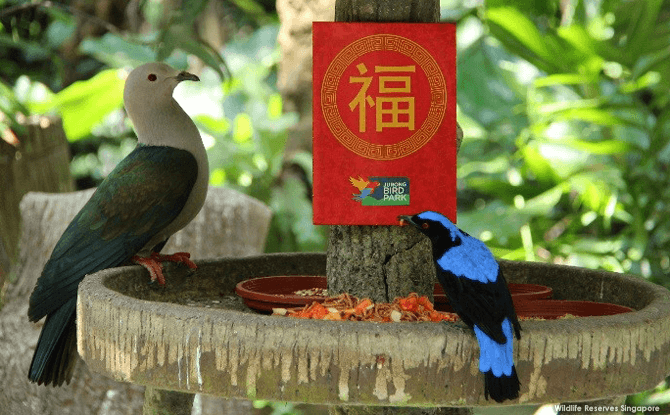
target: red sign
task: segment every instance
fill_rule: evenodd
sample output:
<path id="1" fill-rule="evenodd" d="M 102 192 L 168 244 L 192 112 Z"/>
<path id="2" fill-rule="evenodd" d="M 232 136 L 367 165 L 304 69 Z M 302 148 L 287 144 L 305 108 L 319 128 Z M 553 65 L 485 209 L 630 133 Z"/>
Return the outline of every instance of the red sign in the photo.
<path id="1" fill-rule="evenodd" d="M 432 210 L 445 214 L 456 222 L 456 65 L 455 26 L 451 24 L 314 22 L 313 27 L 313 198 L 314 224 L 352 225 L 392 225 L 398 223 L 397 215 Z"/>

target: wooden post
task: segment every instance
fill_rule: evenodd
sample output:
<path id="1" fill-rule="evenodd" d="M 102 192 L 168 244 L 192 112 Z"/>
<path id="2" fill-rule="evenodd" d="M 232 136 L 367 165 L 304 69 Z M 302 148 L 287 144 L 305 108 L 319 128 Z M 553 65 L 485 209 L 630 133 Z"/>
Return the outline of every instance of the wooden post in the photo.
<path id="1" fill-rule="evenodd" d="M 387 302 L 413 291 L 432 298 L 435 276 L 432 254 L 429 241 L 417 232 L 410 232 L 397 226 L 338 226 L 331 226 L 327 256 L 327 272 L 328 286 L 331 293 L 346 292 L 359 297 L 368 297 L 377 302 Z M 335 21 L 346 22 L 399 22 L 434 23 L 440 20 L 439 0 L 337 0 L 335 7 Z M 467 408 L 418 408 L 341 406 L 330 408 L 330 415 L 367 415 L 396 414 L 407 415 L 468 414 L 472 411 Z M 459 139 L 462 134 L 459 130 Z"/>
<path id="2" fill-rule="evenodd" d="M 70 154 L 61 119 L 55 117 L 39 116 L 32 116 L 21 122 L 26 128 L 26 136 L 19 136 L 17 144 L 9 144 L 0 138 L 0 289 L 3 285 L 2 275 L 8 273 L 10 266 L 17 260 L 20 231 L 20 217 L 19 204 L 23 196 L 30 191 L 57 192 L 68 192 L 74 190 L 74 182 L 69 171 Z"/>
<path id="3" fill-rule="evenodd" d="M 404 296 L 413 291 L 432 299 L 433 288 L 435 280 L 429 241 L 417 232 L 410 232 L 396 226 L 344 226 L 336 225 L 330 227 L 327 267 L 328 288 L 331 293 L 347 292 L 357 297 L 368 297 L 377 302 L 388 302 L 399 296 Z M 337 0 L 335 6 L 335 21 L 349 22 L 356 21 L 381 22 L 438 22 L 440 17 L 439 0 Z"/>

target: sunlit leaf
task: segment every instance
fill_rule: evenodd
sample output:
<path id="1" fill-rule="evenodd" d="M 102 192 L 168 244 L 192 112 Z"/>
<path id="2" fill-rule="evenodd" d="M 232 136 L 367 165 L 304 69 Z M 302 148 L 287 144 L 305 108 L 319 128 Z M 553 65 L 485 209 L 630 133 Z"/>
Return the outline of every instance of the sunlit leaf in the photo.
<path id="1" fill-rule="evenodd" d="M 589 35 L 588 31 L 581 25 L 574 24 L 566 27 L 560 27 L 557 32 L 559 36 L 569 42 L 574 48 L 579 50 L 586 55 L 593 55 L 597 54 L 598 46 L 594 38 Z"/>
<path id="2" fill-rule="evenodd" d="M 520 260 L 524 260 L 526 256 L 524 247 L 512 250 L 498 247 L 493 247 L 489 246 L 489 248 L 495 257 L 504 259 L 509 260 L 514 260 L 518 261 Z"/>
<path id="3" fill-rule="evenodd" d="M 225 183 L 226 179 L 226 174 L 224 169 L 222 168 L 217 168 L 212 171 L 210 175 L 210 179 L 209 181 L 211 186 L 221 186 Z"/>
<path id="4" fill-rule="evenodd" d="M 631 93 L 647 88 L 652 88 L 658 84 L 659 84 L 662 78 L 659 72 L 653 71 L 649 71 L 644 74 L 633 81 L 623 84 L 621 88 L 623 92 L 627 93 Z"/>
<path id="5" fill-rule="evenodd" d="M 538 105 L 536 109 L 538 113 L 545 115 L 553 114 L 561 112 L 579 109 L 597 108 L 603 105 L 605 101 L 600 98 L 594 98 L 590 99 L 559 100 L 540 105 Z"/>
<path id="6" fill-rule="evenodd" d="M 124 70 L 111 69 L 102 71 L 89 80 L 76 82 L 56 94 L 52 102 L 35 104 L 31 106 L 31 110 L 38 113 L 43 113 L 55 108 L 60 113 L 63 119 L 63 126 L 69 141 L 76 141 L 90 134 L 92 129 L 101 122 L 111 112 L 121 107 L 123 103 L 123 88 L 126 74 Z"/>
<path id="7" fill-rule="evenodd" d="M 542 156 L 538 150 L 531 145 L 528 145 L 523 147 L 520 151 L 523 157 L 525 165 L 533 174 L 538 181 L 545 184 L 552 184 L 558 181 L 558 176 L 547 159 Z"/>
<path id="8" fill-rule="evenodd" d="M 554 72 L 557 70 L 556 61 L 554 53 L 545 41 L 549 38 L 538 31 L 535 24 L 514 7 L 500 7 L 487 9 L 486 16 L 487 22 L 492 32 L 508 48 L 540 68 L 548 72 Z"/>
<path id="9" fill-rule="evenodd" d="M 593 154 L 618 154 L 627 152 L 631 149 L 631 145 L 626 142 L 615 140 L 603 140 L 595 142 L 588 141 L 577 139 L 564 139 L 560 142 L 567 146 Z"/>
<path id="10" fill-rule="evenodd" d="M 575 109 L 571 110 L 568 110 L 559 114 L 557 118 L 569 120 L 570 119 L 590 122 L 601 125 L 607 126 L 622 125 L 626 124 L 631 125 L 639 125 L 636 123 L 625 119 L 614 114 L 610 111 L 595 109 Z"/>
<path id="11" fill-rule="evenodd" d="M 575 85 L 593 83 L 598 81 L 598 78 L 596 77 L 579 74 L 562 73 L 560 74 L 555 74 L 546 76 L 541 78 L 537 78 L 534 82 L 535 87 L 544 87 L 558 85 Z"/>
<path id="12" fill-rule="evenodd" d="M 269 119 L 274 119 L 279 118 L 282 114 L 282 98 L 280 94 L 276 93 L 270 96 L 268 100 L 267 110 Z"/>
<path id="13" fill-rule="evenodd" d="M 233 140 L 238 143 L 243 143 L 251 139 L 254 130 L 252 124 L 251 119 L 248 114 L 244 113 L 239 113 L 235 118 L 233 124 Z"/>
<path id="14" fill-rule="evenodd" d="M 222 135 L 227 133 L 230 129 L 230 122 L 225 118 L 215 118 L 211 116 L 202 114 L 194 117 L 194 121 L 201 127 L 205 130 L 210 134 L 215 135 Z"/>
<path id="15" fill-rule="evenodd" d="M 595 172 L 584 172 L 586 173 L 577 174 L 570 177 L 569 181 L 571 188 L 579 194 L 581 200 L 587 208 L 601 213 L 603 212 L 612 193 L 609 183 L 604 182 Z"/>

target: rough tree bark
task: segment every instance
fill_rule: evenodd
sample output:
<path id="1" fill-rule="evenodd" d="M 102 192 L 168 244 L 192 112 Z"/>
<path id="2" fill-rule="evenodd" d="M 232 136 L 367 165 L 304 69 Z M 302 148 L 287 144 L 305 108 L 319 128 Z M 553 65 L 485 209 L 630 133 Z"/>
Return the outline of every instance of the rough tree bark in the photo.
<path id="1" fill-rule="evenodd" d="M 431 298 L 435 281 L 435 273 L 429 241 L 418 232 L 411 232 L 397 226 L 331 226 L 327 258 L 327 275 L 329 291 L 333 293 L 345 291 L 355 296 L 371 298 L 374 302 L 387 302 L 413 291 Z M 398 22 L 434 23 L 440 20 L 440 0 L 337 0 L 335 7 L 335 21 Z M 470 414 L 471 410 L 467 408 L 432 408 L 362 407 L 342 406 L 330 408 L 330 415 L 375 415 L 390 414 L 413 415 L 443 415 Z M 462 133 L 459 126 L 459 145 Z"/>
<path id="2" fill-rule="evenodd" d="M 70 151 L 60 118 L 44 116 L 32 116 L 19 121 L 25 128 L 25 134 L 18 137 L 18 142 L 10 144 L 0 138 L 0 296 L 4 284 L 2 275 L 9 272 L 18 257 L 18 245 L 20 234 L 20 217 L 19 204 L 23 196 L 30 191 L 57 192 L 74 191 L 74 182 L 69 171 Z"/>
<path id="3" fill-rule="evenodd" d="M 368 297 L 377 302 L 387 302 L 398 296 L 403 296 L 413 291 L 431 298 L 435 279 L 429 242 L 417 232 L 409 232 L 405 229 L 394 226 L 337 226 L 330 226 L 327 269 L 328 286 L 331 293 L 348 292 L 353 295 L 361 297 Z M 335 21 L 406 22 L 438 22 L 440 18 L 439 1 L 413 0 L 337 0 L 335 7 Z"/>

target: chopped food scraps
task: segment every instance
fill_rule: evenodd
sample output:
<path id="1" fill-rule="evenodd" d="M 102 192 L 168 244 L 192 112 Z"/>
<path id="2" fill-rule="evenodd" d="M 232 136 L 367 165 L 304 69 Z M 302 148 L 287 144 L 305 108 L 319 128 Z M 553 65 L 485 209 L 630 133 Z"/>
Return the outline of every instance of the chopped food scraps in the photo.
<path id="1" fill-rule="evenodd" d="M 327 289 L 325 288 L 312 288 L 310 289 L 306 289 L 294 291 L 293 295 L 294 294 L 300 296 L 323 296 L 323 297 L 327 296 Z"/>
<path id="2" fill-rule="evenodd" d="M 433 305 L 426 296 L 419 296 L 415 293 L 410 293 L 407 297 L 397 298 L 391 303 L 373 303 L 369 298 L 359 299 L 345 293 L 338 296 L 326 298 L 322 303 L 314 302 L 301 308 L 273 308 L 273 315 L 280 315 L 306 319 L 340 320 L 359 321 L 386 322 L 413 321 L 430 321 L 434 322 L 445 321 L 455 321 L 459 319 L 456 314 L 434 310 Z"/>

